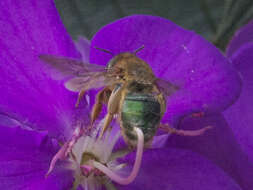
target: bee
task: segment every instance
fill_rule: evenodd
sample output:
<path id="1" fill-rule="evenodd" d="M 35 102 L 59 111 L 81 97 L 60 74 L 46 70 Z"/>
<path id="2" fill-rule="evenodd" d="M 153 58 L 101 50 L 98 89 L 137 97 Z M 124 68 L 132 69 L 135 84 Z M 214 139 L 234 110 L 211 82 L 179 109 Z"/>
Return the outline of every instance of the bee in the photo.
<path id="1" fill-rule="evenodd" d="M 79 93 L 76 105 L 77 107 L 84 93 L 91 89 L 102 88 L 96 95 L 96 100 L 91 112 L 91 125 L 97 119 L 101 111 L 103 105 L 107 105 L 107 113 L 105 117 L 105 121 L 100 136 L 103 136 L 104 132 L 107 130 L 115 115 L 117 115 L 121 130 L 122 135 L 126 143 L 131 147 L 135 147 L 137 143 L 137 136 L 134 131 L 134 127 L 138 127 L 143 131 L 144 137 L 144 142 L 146 147 L 150 146 L 153 138 L 160 124 L 160 122 L 166 110 L 166 98 L 177 91 L 179 87 L 166 80 L 160 79 L 155 76 L 150 66 L 143 60 L 136 56 L 136 53 L 144 47 L 137 49 L 134 53 L 127 52 L 121 53 L 113 57 L 106 66 L 84 63 L 81 61 L 64 57 L 59 57 L 51 55 L 40 55 L 40 59 L 58 70 L 65 76 L 71 78 L 65 83 L 65 87 L 70 90 Z M 169 132 L 177 132 L 177 129 L 167 128 Z M 109 51 L 101 49 L 108 53 Z M 163 124 L 161 128 L 165 128 Z"/>

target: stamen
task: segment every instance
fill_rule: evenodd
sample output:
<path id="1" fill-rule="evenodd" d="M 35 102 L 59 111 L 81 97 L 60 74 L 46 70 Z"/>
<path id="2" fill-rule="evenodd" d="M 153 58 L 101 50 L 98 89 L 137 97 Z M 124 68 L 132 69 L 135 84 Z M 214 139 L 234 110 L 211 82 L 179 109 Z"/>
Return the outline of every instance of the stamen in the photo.
<path id="1" fill-rule="evenodd" d="M 77 127 L 74 132 L 72 136 L 70 141 L 65 142 L 64 144 L 60 149 L 54 156 L 51 161 L 50 164 L 47 174 L 44 176 L 46 177 L 51 173 L 54 168 L 56 163 L 59 159 L 62 160 L 66 158 L 71 151 L 74 145 L 77 141 L 84 133 L 84 132 L 81 128 Z"/>
<path id="2" fill-rule="evenodd" d="M 203 128 L 196 130 L 181 130 L 170 127 L 168 124 L 162 124 L 158 127 L 161 129 L 172 134 L 175 134 L 185 136 L 197 136 L 201 135 L 206 131 L 212 128 L 212 126 L 207 126 Z"/>
<path id="3" fill-rule="evenodd" d="M 125 178 L 118 175 L 109 169 L 109 168 L 102 164 L 96 161 L 93 161 L 93 166 L 100 170 L 101 171 L 106 175 L 113 181 L 114 181 L 119 184 L 123 185 L 127 185 L 134 181 L 139 171 L 142 159 L 144 143 L 144 136 L 142 130 L 136 127 L 134 127 L 135 132 L 137 133 L 138 139 L 135 162 L 132 170 L 129 176 Z"/>
<path id="4" fill-rule="evenodd" d="M 51 173 L 55 166 L 56 162 L 60 159 L 66 158 L 65 157 L 65 152 L 67 151 L 68 147 L 68 143 L 65 143 L 61 148 L 54 156 L 50 163 L 50 164 L 47 174 L 44 176 L 46 177 Z"/>

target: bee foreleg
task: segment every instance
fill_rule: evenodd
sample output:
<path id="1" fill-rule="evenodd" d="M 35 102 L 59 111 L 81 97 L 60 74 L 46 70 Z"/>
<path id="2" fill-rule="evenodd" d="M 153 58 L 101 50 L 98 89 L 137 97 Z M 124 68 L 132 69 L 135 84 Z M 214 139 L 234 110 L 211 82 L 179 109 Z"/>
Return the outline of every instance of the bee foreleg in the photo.
<path id="1" fill-rule="evenodd" d="M 98 92 L 98 94 L 96 96 L 96 100 L 91 112 L 91 124 L 93 124 L 95 120 L 96 120 L 99 115 L 101 111 L 102 107 L 103 104 L 107 104 L 109 99 L 109 95 L 107 95 L 111 93 L 111 91 L 107 88 L 105 88 Z"/>
<path id="2" fill-rule="evenodd" d="M 176 129 L 167 124 L 160 124 L 159 127 L 161 130 L 171 133 L 172 135 L 173 133 L 178 135 L 187 136 L 197 136 L 201 135 L 207 130 L 212 128 L 212 126 L 207 126 L 201 129 L 195 130 L 184 130 Z"/>
<path id="3" fill-rule="evenodd" d="M 85 93 L 85 90 L 81 90 L 78 95 L 78 98 L 76 102 L 75 107 L 78 107 L 80 103 L 80 102 L 83 97 Z"/>
<path id="4" fill-rule="evenodd" d="M 121 99 L 122 85 L 120 84 L 115 87 L 115 88 L 112 92 L 108 102 L 107 108 L 108 112 L 106 116 L 104 125 L 101 134 L 100 132 L 100 137 L 102 137 L 110 124 L 112 120 L 114 115 L 119 112 L 118 111 L 119 103 Z"/>

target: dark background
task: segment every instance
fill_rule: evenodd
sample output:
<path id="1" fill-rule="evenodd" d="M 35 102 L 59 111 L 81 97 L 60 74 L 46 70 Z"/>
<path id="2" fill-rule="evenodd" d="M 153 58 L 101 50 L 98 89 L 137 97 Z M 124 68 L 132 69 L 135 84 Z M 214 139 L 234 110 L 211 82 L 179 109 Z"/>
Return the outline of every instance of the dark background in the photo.
<path id="1" fill-rule="evenodd" d="M 59 11 L 64 24 L 73 38 L 76 39 L 78 35 L 82 35 L 90 39 L 96 31 L 103 26 L 119 18 L 134 14 L 149 14 L 164 17 L 187 29 L 195 31 L 210 41 L 214 42 L 219 48 L 223 49 L 230 38 L 236 29 L 250 20 L 253 16 L 253 0 L 54 0 Z"/>

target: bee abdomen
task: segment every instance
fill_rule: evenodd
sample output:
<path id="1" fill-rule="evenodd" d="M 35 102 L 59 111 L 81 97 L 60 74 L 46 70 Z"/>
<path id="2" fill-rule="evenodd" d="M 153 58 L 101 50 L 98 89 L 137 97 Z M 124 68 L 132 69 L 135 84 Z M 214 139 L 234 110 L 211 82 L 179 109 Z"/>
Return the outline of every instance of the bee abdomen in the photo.
<path id="1" fill-rule="evenodd" d="M 141 94 L 135 93 L 137 94 L 127 94 L 125 98 L 122 106 L 121 115 L 121 126 L 123 130 L 124 134 L 125 138 L 126 137 L 130 144 L 136 144 L 137 137 L 136 136 L 133 131 L 133 127 L 137 127 L 141 129 L 143 131 L 145 143 L 152 139 L 157 129 L 157 125 L 159 124 L 161 117 L 161 111 L 159 102 L 151 95 L 149 94 Z"/>

